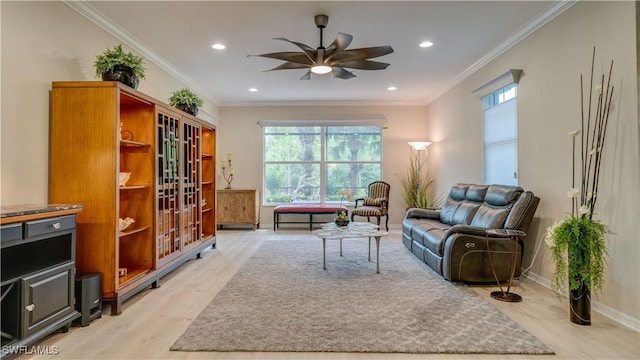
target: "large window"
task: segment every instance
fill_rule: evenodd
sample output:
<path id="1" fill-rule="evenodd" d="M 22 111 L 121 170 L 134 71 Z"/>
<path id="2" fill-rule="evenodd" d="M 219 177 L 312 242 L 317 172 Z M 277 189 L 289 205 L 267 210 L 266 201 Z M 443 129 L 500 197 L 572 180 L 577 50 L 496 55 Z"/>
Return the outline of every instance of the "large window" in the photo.
<path id="1" fill-rule="evenodd" d="M 483 98 L 484 121 L 484 180 L 486 184 L 518 185 L 517 162 L 517 122 L 516 113 L 517 85 L 512 83 L 488 95 Z"/>
<path id="2" fill-rule="evenodd" d="M 340 192 L 344 189 L 350 189 L 356 198 L 366 196 L 368 183 L 381 179 L 381 126 L 264 126 L 264 204 L 297 203 L 320 203 L 339 202 L 341 198 Z"/>

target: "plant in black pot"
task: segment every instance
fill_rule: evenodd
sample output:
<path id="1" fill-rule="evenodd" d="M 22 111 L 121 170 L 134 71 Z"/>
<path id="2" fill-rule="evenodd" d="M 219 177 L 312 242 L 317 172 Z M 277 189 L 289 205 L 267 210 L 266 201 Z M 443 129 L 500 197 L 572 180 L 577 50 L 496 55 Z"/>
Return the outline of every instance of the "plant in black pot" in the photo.
<path id="1" fill-rule="evenodd" d="M 177 90 L 172 93 L 169 99 L 169 104 L 177 108 L 194 116 L 197 116 L 198 108 L 203 105 L 203 100 L 197 95 L 190 90 L 186 88 Z"/>
<path id="2" fill-rule="evenodd" d="M 140 79 L 144 79 L 145 75 L 145 70 L 142 57 L 132 54 L 131 52 L 125 53 L 122 48 L 122 44 L 119 44 L 112 49 L 108 47 L 104 53 L 96 56 L 95 66 L 96 70 L 96 76 L 101 78 L 105 81 L 118 81 L 131 87 L 137 89 Z"/>
<path id="3" fill-rule="evenodd" d="M 572 203 L 571 215 L 548 228 L 545 239 L 551 251 L 551 257 L 555 264 L 555 271 L 552 279 L 552 287 L 559 291 L 564 289 L 568 282 L 569 292 L 570 320 L 576 324 L 591 325 L 591 293 L 602 290 L 604 279 L 607 235 L 611 233 L 609 227 L 594 217 L 595 205 L 599 195 L 598 191 L 605 139 L 614 90 L 611 80 L 613 60 L 607 76 L 594 77 L 595 47 L 592 56 L 591 74 L 588 91 L 584 91 L 584 82 L 581 75 L 582 113 L 581 128 L 568 134 L 572 141 L 572 188 L 567 194 Z M 576 165 L 580 165 L 578 171 L 580 183 L 576 184 Z M 576 155 L 576 138 L 580 139 L 579 153 Z M 603 82 L 593 87 L 598 78 Z"/>

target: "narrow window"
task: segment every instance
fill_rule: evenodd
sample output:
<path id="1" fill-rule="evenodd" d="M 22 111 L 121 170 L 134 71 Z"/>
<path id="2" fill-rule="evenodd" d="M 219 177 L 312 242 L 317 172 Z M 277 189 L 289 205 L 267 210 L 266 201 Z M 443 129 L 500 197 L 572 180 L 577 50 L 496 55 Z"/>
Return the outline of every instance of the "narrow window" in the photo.
<path id="1" fill-rule="evenodd" d="M 512 83 L 488 95 L 483 98 L 484 122 L 483 126 L 484 146 L 484 183 L 489 184 L 518 185 L 517 148 L 517 85 Z"/>

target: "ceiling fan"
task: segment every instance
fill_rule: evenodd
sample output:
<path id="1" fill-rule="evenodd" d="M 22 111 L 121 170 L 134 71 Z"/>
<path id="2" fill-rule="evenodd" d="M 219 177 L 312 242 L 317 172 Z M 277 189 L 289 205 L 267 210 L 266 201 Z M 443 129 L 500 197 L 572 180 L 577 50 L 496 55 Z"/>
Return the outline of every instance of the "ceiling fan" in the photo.
<path id="1" fill-rule="evenodd" d="M 279 37 L 273 39 L 289 42 L 300 48 L 303 52 L 281 52 L 252 55 L 286 61 L 284 63 L 268 71 L 290 69 L 309 69 L 306 74 L 302 76 L 299 80 L 309 80 L 312 74 L 325 74 L 330 72 L 337 78 L 346 80 L 357 76 L 344 68 L 364 70 L 382 70 L 387 68 L 390 64 L 367 59 L 374 58 L 393 53 L 393 48 L 389 45 L 347 50 L 354 36 L 339 32 L 335 39 L 327 48 L 323 47 L 323 30 L 328 22 L 328 15 L 315 15 L 315 24 L 320 30 L 320 46 L 316 49 L 304 44 Z"/>

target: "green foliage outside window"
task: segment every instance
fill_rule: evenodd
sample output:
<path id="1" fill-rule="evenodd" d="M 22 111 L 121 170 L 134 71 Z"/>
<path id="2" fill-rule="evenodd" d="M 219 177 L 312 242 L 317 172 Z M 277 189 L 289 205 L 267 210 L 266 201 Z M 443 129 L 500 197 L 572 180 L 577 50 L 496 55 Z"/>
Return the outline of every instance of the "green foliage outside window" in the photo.
<path id="1" fill-rule="evenodd" d="M 356 198 L 366 195 L 368 183 L 381 179 L 381 127 L 356 126 L 314 127 L 281 127 L 265 127 L 265 202 L 271 204 L 294 202 L 320 203 L 325 202 L 340 202 L 340 191 L 347 189 L 353 192 Z"/>

